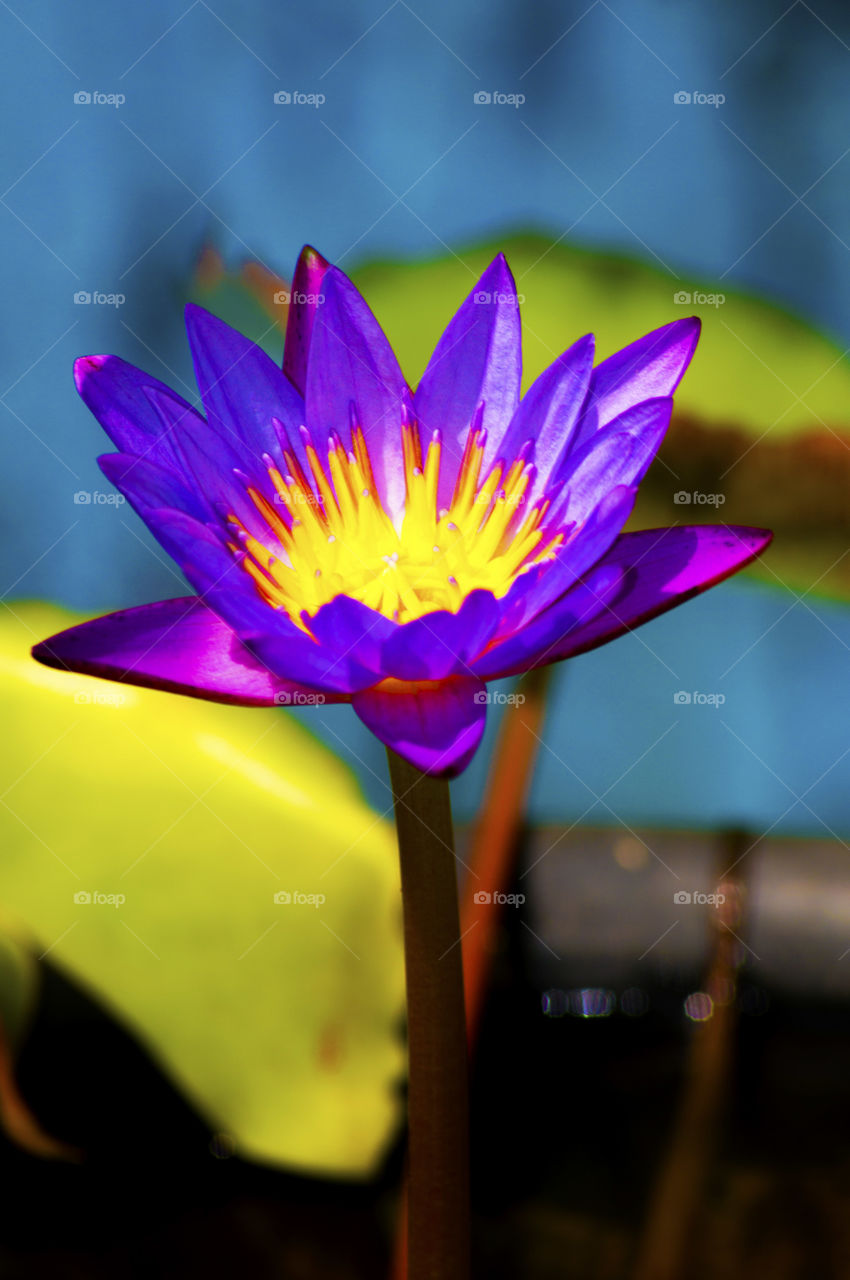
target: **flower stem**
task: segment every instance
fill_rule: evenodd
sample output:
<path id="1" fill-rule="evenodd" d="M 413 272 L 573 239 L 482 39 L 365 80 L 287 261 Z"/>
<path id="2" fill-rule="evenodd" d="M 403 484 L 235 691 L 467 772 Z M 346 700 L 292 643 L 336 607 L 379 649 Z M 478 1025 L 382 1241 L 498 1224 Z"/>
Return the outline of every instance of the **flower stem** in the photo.
<path id="1" fill-rule="evenodd" d="M 409 1060 L 408 1113 L 408 1280 L 466 1280 L 469 1268 L 468 1084 L 463 980 L 456 869 L 448 781 L 427 776 L 389 750 L 388 754 L 400 855 L 404 924 Z"/>

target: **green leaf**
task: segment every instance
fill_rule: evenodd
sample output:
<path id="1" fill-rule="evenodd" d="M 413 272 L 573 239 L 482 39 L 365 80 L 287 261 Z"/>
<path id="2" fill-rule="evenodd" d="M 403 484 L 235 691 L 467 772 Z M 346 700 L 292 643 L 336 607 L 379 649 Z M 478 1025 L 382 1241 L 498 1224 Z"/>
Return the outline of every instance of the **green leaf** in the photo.
<path id="1" fill-rule="evenodd" d="M 659 268 L 625 258 L 550 243 L 540 236 L 505 238 L 434 262 L 370 264 L 353 275 L 390 339 L 409 379 L 416 383 L 444 326 L 496 252 L 503 250 L 513 271 L 522 305 L 525 386 L 583 333 L 596 333 L 598 361 L 652 329 L 686 315 L 699 314 L 704 326 L 698 352 L 677 394 L 677 410 L 712 422 L 741 424 L 755 434 L 770 430 L 773 439 L 822 422 L 850 433 L 850 366 L 842 357 L 842 348 L 799 319 L 767 301 L 732 290 L 724 282 L 676 278 Z M 723 305 L 675 304 L 674 294 L 726 295 Z"/>
<path id="2" fill-rule="evenodd" d="M 29 658 L 30 644 L 77 620 L 47 605 L 17 605 L 0 615 L 3 724 L 1 899 L 51 960 L 92 990 L 154 1054 L 214 1128 L 232 1136 L 239 1154 L 324 1174 L 363 1176 L 375 1169 L 399 1121 L 398 1081 L 403 1074 L 403 975 L 397 859 L 392 828 L 365 805 L 348 770 L 298 724 L 297 713 L 233 708 L 47 670 Z M 324 895 L 317 906 L 294 898 L 298 895 Z M 289 905 L 274 902 L 276 892 L 294 895 Z"/>

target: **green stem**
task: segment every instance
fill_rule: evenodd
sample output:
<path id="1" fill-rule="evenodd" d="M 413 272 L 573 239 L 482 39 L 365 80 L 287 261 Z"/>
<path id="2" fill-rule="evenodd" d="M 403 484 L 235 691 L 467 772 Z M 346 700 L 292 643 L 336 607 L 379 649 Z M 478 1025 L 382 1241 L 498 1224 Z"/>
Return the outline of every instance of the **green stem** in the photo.
<path id="1" fill-rule="evenodd" d="M 398 836 L 403 900 L 409 1058 L 408 1122 L 408 1280 L 466 1280 L 469 1268 L 468 1088 L 463 980 L 456 869 L 448 781 L 428 777 L 390 750 L 388 754 Z"/>

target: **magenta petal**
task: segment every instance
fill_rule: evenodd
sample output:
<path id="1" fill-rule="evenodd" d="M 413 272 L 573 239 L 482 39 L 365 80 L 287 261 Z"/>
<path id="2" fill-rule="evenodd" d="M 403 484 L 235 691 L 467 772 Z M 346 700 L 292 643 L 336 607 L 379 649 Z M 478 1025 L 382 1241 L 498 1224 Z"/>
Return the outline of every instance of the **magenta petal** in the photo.
<path id="1" fill-rule="evenodd" d="M 440 680 L 452 675 L 470 674 L 472 664 L 493 636 L 500 622 L 501 610 L 491 591 L 478 589 L 470 593 L 456 613 L 438 610 L 394 628 L 394 633 L 383 648 L 382 659 L 385 674 L 403 680 Z"/>
<path id="2" fill-rule="evenodd" d="M 527 665 L 531 666 L 566 658 L 599 646 L 640 625 L 720 582 L 748 564 L 766 548 L 773 536 L 770 531 L 742 526 L 692 526 L 638 531 L 621 535 L 595 569 L 618 569 L 624 571 L 623 588 L 596 616 L 571 631 L 542 658 L 530 658 Z"/>
<path id="3" fill-rule="evenodd" d="M 283 371 L 301 396 L 305 395 L 309 349 L 316 312 L 322 298 L 321 290 L 323 278 L 330 265 L 312 246 L 305 246 L 299 256 L 291 288 L 283 358 Z"/>
<path id="4" fill-rule="evenodd" d="M 355 694 L 352 699 L 353 708 L 366 726 L 384 743 L 420 770 L 436 776 L 455 776 L 465 768 L 478 746 L 485 727 L 487 694 L 484 683 L 474 677 L 460 677 L 437 683 L 404 684 L 389 688 L 378 686 Z"/>
<path id="5" fill-rule="evenodd" d="M 113 442 L 121 452 L 145 458 L 158 466 L 179 467 L 173 439 L 168 427 L 151 402 L 147 393 L 152 389 L 165 394 L 185 414 L 200 422 L 204 421 L 191 406 L 164 384 L 118 357 L 107 355 L 93 355 L 77 359 L 74 368 L 75 383 L 79 394 Z"/>
<path id="6" fill-rule="evenodd" d="M 503 254 L 497 255 L 446 328 L 430 360 L 415 395 L 415 409 L 425 440 L 437 429 L 442 433 L 443 451 L 437 507 L 448 507 L 470 425 L 480 404 L 484 406 L 481 424 L 488 433 L 483 462 L 482 475 L 500 454 L 501 441 L 519 403 L 521 372 L 521 342 L 520 319 L 514 280 Z"/>
<path id="7" fill-rule="evenodd" d="M 227 625 L 195 596 L 168 600 L 116 612 L 64 630 L 32 648 L 33 656 L 46 666 L 215 701 L 249 706 L 284 705 L 348 700 L 342 695 L 322 695 L 274 675 L 251 654 Z"/>
<path id="8" fill-rule="evenodd" d="M 205 310 L 190 304 L 186 309 L 186 323 L 198 385 L 207 415 L 225 439 L 231 433 L 259 458 L 265 452 L 276 458 L 280 450 L 272 419 L 277 418 L 295 435 L 303 421 L 304 411 L 302 398 L 272 359 L 257 345 Z"/>
<path id="9" fill-rule="evenodd" d="M 673 394 L 689 364 L 699 339 L 700 321 L 695 317 L 688 317 L 654 330 L 602 362 L 594 371 L 587 403 L 573 444 L 577 449 L 600 428 L 632 406 L 642 401 Z"/>
<path id="10" fill-rule="evenodd" d="M 405 498 L 401 438 L 402 410 L 408 390 L 397 360 L 383 331 L 358 291 L 342 272 L 331 266 L 323 276 L 322 287 L 324 301 L 314 314 L 306 381 L 306 423 L 320 456 L 324 456 L 329 435 L 335 431 L 350 448 L 350 425 L 353 413 L 366 437 L 379 494 L 391 518 L 401 517 Z"/>

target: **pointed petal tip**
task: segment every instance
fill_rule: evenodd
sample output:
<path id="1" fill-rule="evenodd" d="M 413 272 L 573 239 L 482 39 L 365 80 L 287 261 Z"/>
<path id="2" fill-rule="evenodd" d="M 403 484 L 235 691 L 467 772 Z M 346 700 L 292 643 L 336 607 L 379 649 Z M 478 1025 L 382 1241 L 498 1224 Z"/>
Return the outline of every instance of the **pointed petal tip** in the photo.
<path id="1" fill-rule="evenodd" d="M 192 302 L 187 302 L 184 308 L 184 318 L 187 328 L 191 324 L 203 323 L 204 320 L 209 317 L 216 319 L 210 311 L 196 303 Z"/>
<path id="2" fill-rule="evenodd" d="M 772 530 L 758 527 L 742 526 L 728 526 L 729 530 L 738 541 L 750 548 L 752 557 L 759 555 L 770 545 L 775 535 Z"/>
<path id="3" fill-rule="evenodd" d="M 86 379 L 100 371 L 111 357 L 106 354 L 95 354 L 77 358 L 74 362 L 73 369 L 74 382 L 78 392 L 81 392 Z"/>
<path id="4" fill-rule="evenodd" d="M 299 263 L 303 261 L 310 268 L 328 269 L 331 264 L 319 251 L 309 244 L 305 244 L 302 248 L 298 258 Z"/>
<path id="5" fill-rule="evenodd" d="M 30 651 L 33 658 L 42 665 L 56 669 L 66 669 L 64 664 L 50 646 L 52 637 L 33 645 Z"/>

